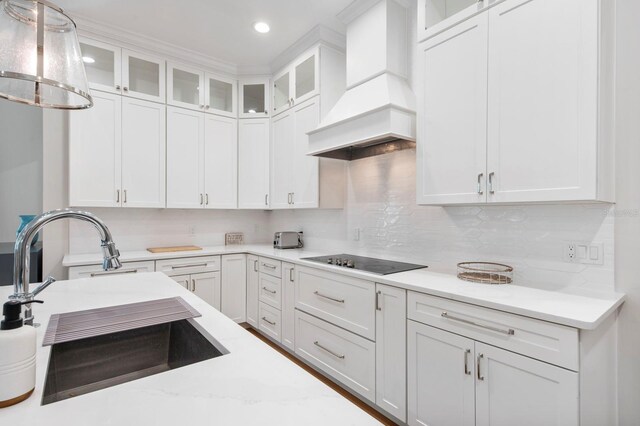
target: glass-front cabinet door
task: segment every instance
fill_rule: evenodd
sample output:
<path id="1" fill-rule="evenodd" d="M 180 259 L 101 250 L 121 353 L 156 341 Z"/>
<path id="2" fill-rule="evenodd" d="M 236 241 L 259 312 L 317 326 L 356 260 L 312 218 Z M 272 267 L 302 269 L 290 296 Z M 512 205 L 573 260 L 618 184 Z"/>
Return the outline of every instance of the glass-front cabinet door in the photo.
<path id="1" fill-rule="evenodd" d="M 240 82 L 240 109 L 239 116 L 242 118 L 253 118 L 258 117 L 263 118 L 269 116 L 269 91 L 270 83 L 268 78 L 252 78 L 250 79 L 245 79 Z"/>
<path id="2" fill-rule="evenodd" d="M 292 96 L 294 104 L 298 104 L 314 96 L 318 93 L 318 76 L 319 72 L 318 59 L 318 52 L 316 49 L 313 53 L 300 59 L 293 67 L 295 87 L 294 87 Z"/>
<path id="3" fill-rule="evenodd" d="M 289 108 L 292 102 L 291 83 L 291 73 L 289 69 L 288 69 L 275 76 L 273 84 L 273 114 L 275 115 Z"/>
<path id="4" fill-rule="evenodd" d="M 146 100 L 164 103 L 166 98 L 165 95 L 165 61 L 160 58 L 132 51 L 123 50 L 122 55 L 122 92 L 124 95 Z"/>
<path id="5" fill-rule="evenodd" d="M 237 84 L 236 80 L 205 73 L 205 112 L 226 116 L 234 118 L 237 117 Z"/>
<path id="6" fill-rule="evenodd" d="M 82 38 L 80 41 L 80 45 L 88 81 L 91 89 L 120 94 L 121 92 L 121 48 L 112 45 L 94 40 Z"/>
<path id="7" fill-rule="evenodd" d="M 185 108 L 204 111 L 205 106 L 204 73 L 197 69 L 173 63 L 167 63 L 167 104 Z"/>

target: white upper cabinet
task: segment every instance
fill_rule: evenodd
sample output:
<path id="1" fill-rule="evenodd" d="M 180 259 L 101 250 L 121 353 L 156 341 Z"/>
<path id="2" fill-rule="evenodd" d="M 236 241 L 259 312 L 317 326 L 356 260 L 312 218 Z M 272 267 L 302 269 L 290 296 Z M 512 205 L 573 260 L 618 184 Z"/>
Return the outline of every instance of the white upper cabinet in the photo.
<path id="1" fill-rule="evenodd" d="M 276 115 L 286 110 L 311 98 L 319 93 L 319 49 L 315 48 L 311 52 L 307 52 L 298 59 L 274 76 L 273 81 L 273 115 Z"/>
<path id="2" fill-rule="evenodd" d="M 239 118 L 263 118 L 269 116 L 270 102 L 269 88 L 270 84 L 268 78 L 245 78 L 240 81 L 239 86 L 240 97 L 239 114 Z"/>
<path id="3" fill-rule="evenodd" d="M 491 1 L 475 0 L 418 0 L 417 12 L 417 34 L 418 42 L 422 41 L 439 33 L 454 25 L 467 19 L 488 7 Z"/>
<path id="4" fill-rule="evenodd" d="M 122 105 L 120 96 L 106 93 L 92 92 L 94 107 L 68 114 L 69 121 L 69 206 L 98 207 L 116 207 L 121 205 L 121 142 L 122 134 L 121 127 Z"/>
<path id="5" fill-rule="evenodd" d="M 91 89 L 121 94 L 122 90 L 122 77 L 121 73 L 122 57 L 122 48 L 98 41 L 89 39 L 80 38 L 80 47 L 83 57 L 88 82 Z"/>
<path id="6" fill-rule="evenodd" d="M 205 125 L 204 132 L 204 182 L 205 208 L 233 209 L 237 207 L 237 197 L 238 153 L 237 120 L 230 118 L 211 115 L 206 115 L 204 121 Z"/>
<path id="7" fill-rule="evenodd" d="M 320 197 L 319 190 L 320 192 L 319 180 L 320 176 L 319 167 L 320 160 L 318 157 L 308 156 L 307 153 L 309 149 L 307 132 L 313 130 L 318 126 L 320 118 L 320 111 L 319 100 L 316 99 L 296 106 L 293 111 L 294 118 L 293 145 L 293 160 L 291 164 L 292 174 L 294 178 L 292 181 L 292 188 L 291 205 L 296 208 L 315 208 L 319 207 Z"/>
<path id="8" fill-rule="evenodd" d="M 152 102 L 128 98 L 122 98 L 122 207 L 165 207 L 166 135 L 166 106 Z"/>
<path id="9" fill-rule="evenodd" d="M 171 63 L 167 63 L 167 104 L 190 109 L 204 111 L 205 105 L 205 79 L 203 71 L 195 68 L 179 64 Z"/>
<path id="10" fill-rule="evenodd" d="M 198 112 L 174 107 L 167 107 L 167 208 L 200 208 L 204 206 L 203 170 L 204 166 L 202 155 L 204 136 L 204 115 Z"/>
<path id="11" fill-rule="evenodd" d="M 269 209 L 269 176 L 270 154 L 270 121 L 267 117 L 262 119 L 239 119 L 238 142 L 238 207 L 245 209 Z"/>
<path id="12" fill-rule="evenodd" d="M 419 204 L 450 204 L 589 201 L 614 202 L 612 119 L 612 49 L 608 42 L 613 25 L 606 19 L 612 13 L 599 13 L 599 0 L 508 0 L 497 3 L 420 44 L 421 64 L 418 122 L 417 198 Z"/>
<path id="13" fill-rule="evenodd" d="M 212 113 L 229 117 L 237 117 L 237 82 L 235 80 L 214 75 L 209 73 L 205 73 L 205 99 L 204 106 L 205 112 Z"/>
<path id="14" fill-rule="evenodd" d="M 272 124 L 273 132 L 273 140 L 271 150 L 271 197 L 270 204 L 271 208 L 276 209 L 287 208 L 291 207 L 291 195 L 293 191 L 294 175 L 293 177 L 294 151 L 294 143 L 295 117 L 293 113 L 286 113 L 273 118 Z"/>
<path id="15" fill-rule="evenodd" d="M 510 0 L 489 9 L 489 66 L 488 131 L 488 198 L 490 202 L 585 200 L 597 199 L 598 111 L 598 42 L 598 2 L 593 0 L 567 0 L 560 2 L 549 0 Z"/>
<path id="16" fill-rule="evenodd" d="M 165 91 L 166 83 L 165 68 L 165 61 L 160 58 L 144 54 L 123 49 L 122 54 L 122 91 L 124 95 L 146 100 L 164 103 L 166 98 Z"/>
<path id="17" fill-rule="evenodd" d="M 165 94 L 166 80 L 164 59 L 155 56 L 120 48 L 116 46 L 90 39 L 80 38 L 80 45 L 90 88 L 96 90 L 119 94 L 145 100 L 164 103 L 166 98 Z"/>
<path id="18" fill-rule="evenodd" d="M 487 94 L 487 14 L 476 16 L 453 28 L 429 40 L 420 46 L 420 59 L 423 70 L 422 75 L 421 118 L 418 123 L 421 140 L 417 147 L 418 176 L 417 191 L 419 202 L 426 204 L 476 203 L 486 201 L 486 193 L 484 189 L 486 162 Z"/>

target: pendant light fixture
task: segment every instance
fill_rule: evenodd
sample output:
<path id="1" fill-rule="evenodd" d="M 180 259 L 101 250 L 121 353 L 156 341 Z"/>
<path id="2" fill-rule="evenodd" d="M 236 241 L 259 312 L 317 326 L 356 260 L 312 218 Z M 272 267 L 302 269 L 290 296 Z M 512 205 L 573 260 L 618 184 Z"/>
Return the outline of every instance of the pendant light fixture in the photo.
<path id="1" fill-rule="evenodd" d="M 86 109 L 93 105 L 89 90 L 74 21 L 57 6 L 45 0 L 0 0 L 0 97 L 10 100 L 40 107 L 60 109 Z"/>

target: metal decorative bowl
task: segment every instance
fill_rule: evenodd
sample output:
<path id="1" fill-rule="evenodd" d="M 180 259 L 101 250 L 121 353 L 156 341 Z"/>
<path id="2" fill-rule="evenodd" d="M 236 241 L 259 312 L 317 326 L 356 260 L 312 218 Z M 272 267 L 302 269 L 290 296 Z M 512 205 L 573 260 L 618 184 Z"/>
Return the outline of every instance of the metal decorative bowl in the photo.
<path id="1" fill-rule="evenodd" d="M 511 266 L 503 264 L 490 262 L 462 262 L 457 264 L 457 277 L 462 280 L 476 283 L 491 284 L 508 284 L 513 282 L 513 269 Z"/>

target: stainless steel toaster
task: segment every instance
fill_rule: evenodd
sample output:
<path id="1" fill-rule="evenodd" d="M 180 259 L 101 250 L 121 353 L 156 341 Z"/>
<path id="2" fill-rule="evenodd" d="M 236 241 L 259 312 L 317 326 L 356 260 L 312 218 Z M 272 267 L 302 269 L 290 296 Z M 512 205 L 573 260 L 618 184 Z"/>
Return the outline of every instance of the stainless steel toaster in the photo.
<path id="1" fill-rule="evenodd" d="M 274 240 L 273 244 L 274 248 L 282 249 L 299 248 L 303 248 L 303 233 L 301 232 L 283 231 L 285 232 L 276 232 L 274 235 Z"/>

